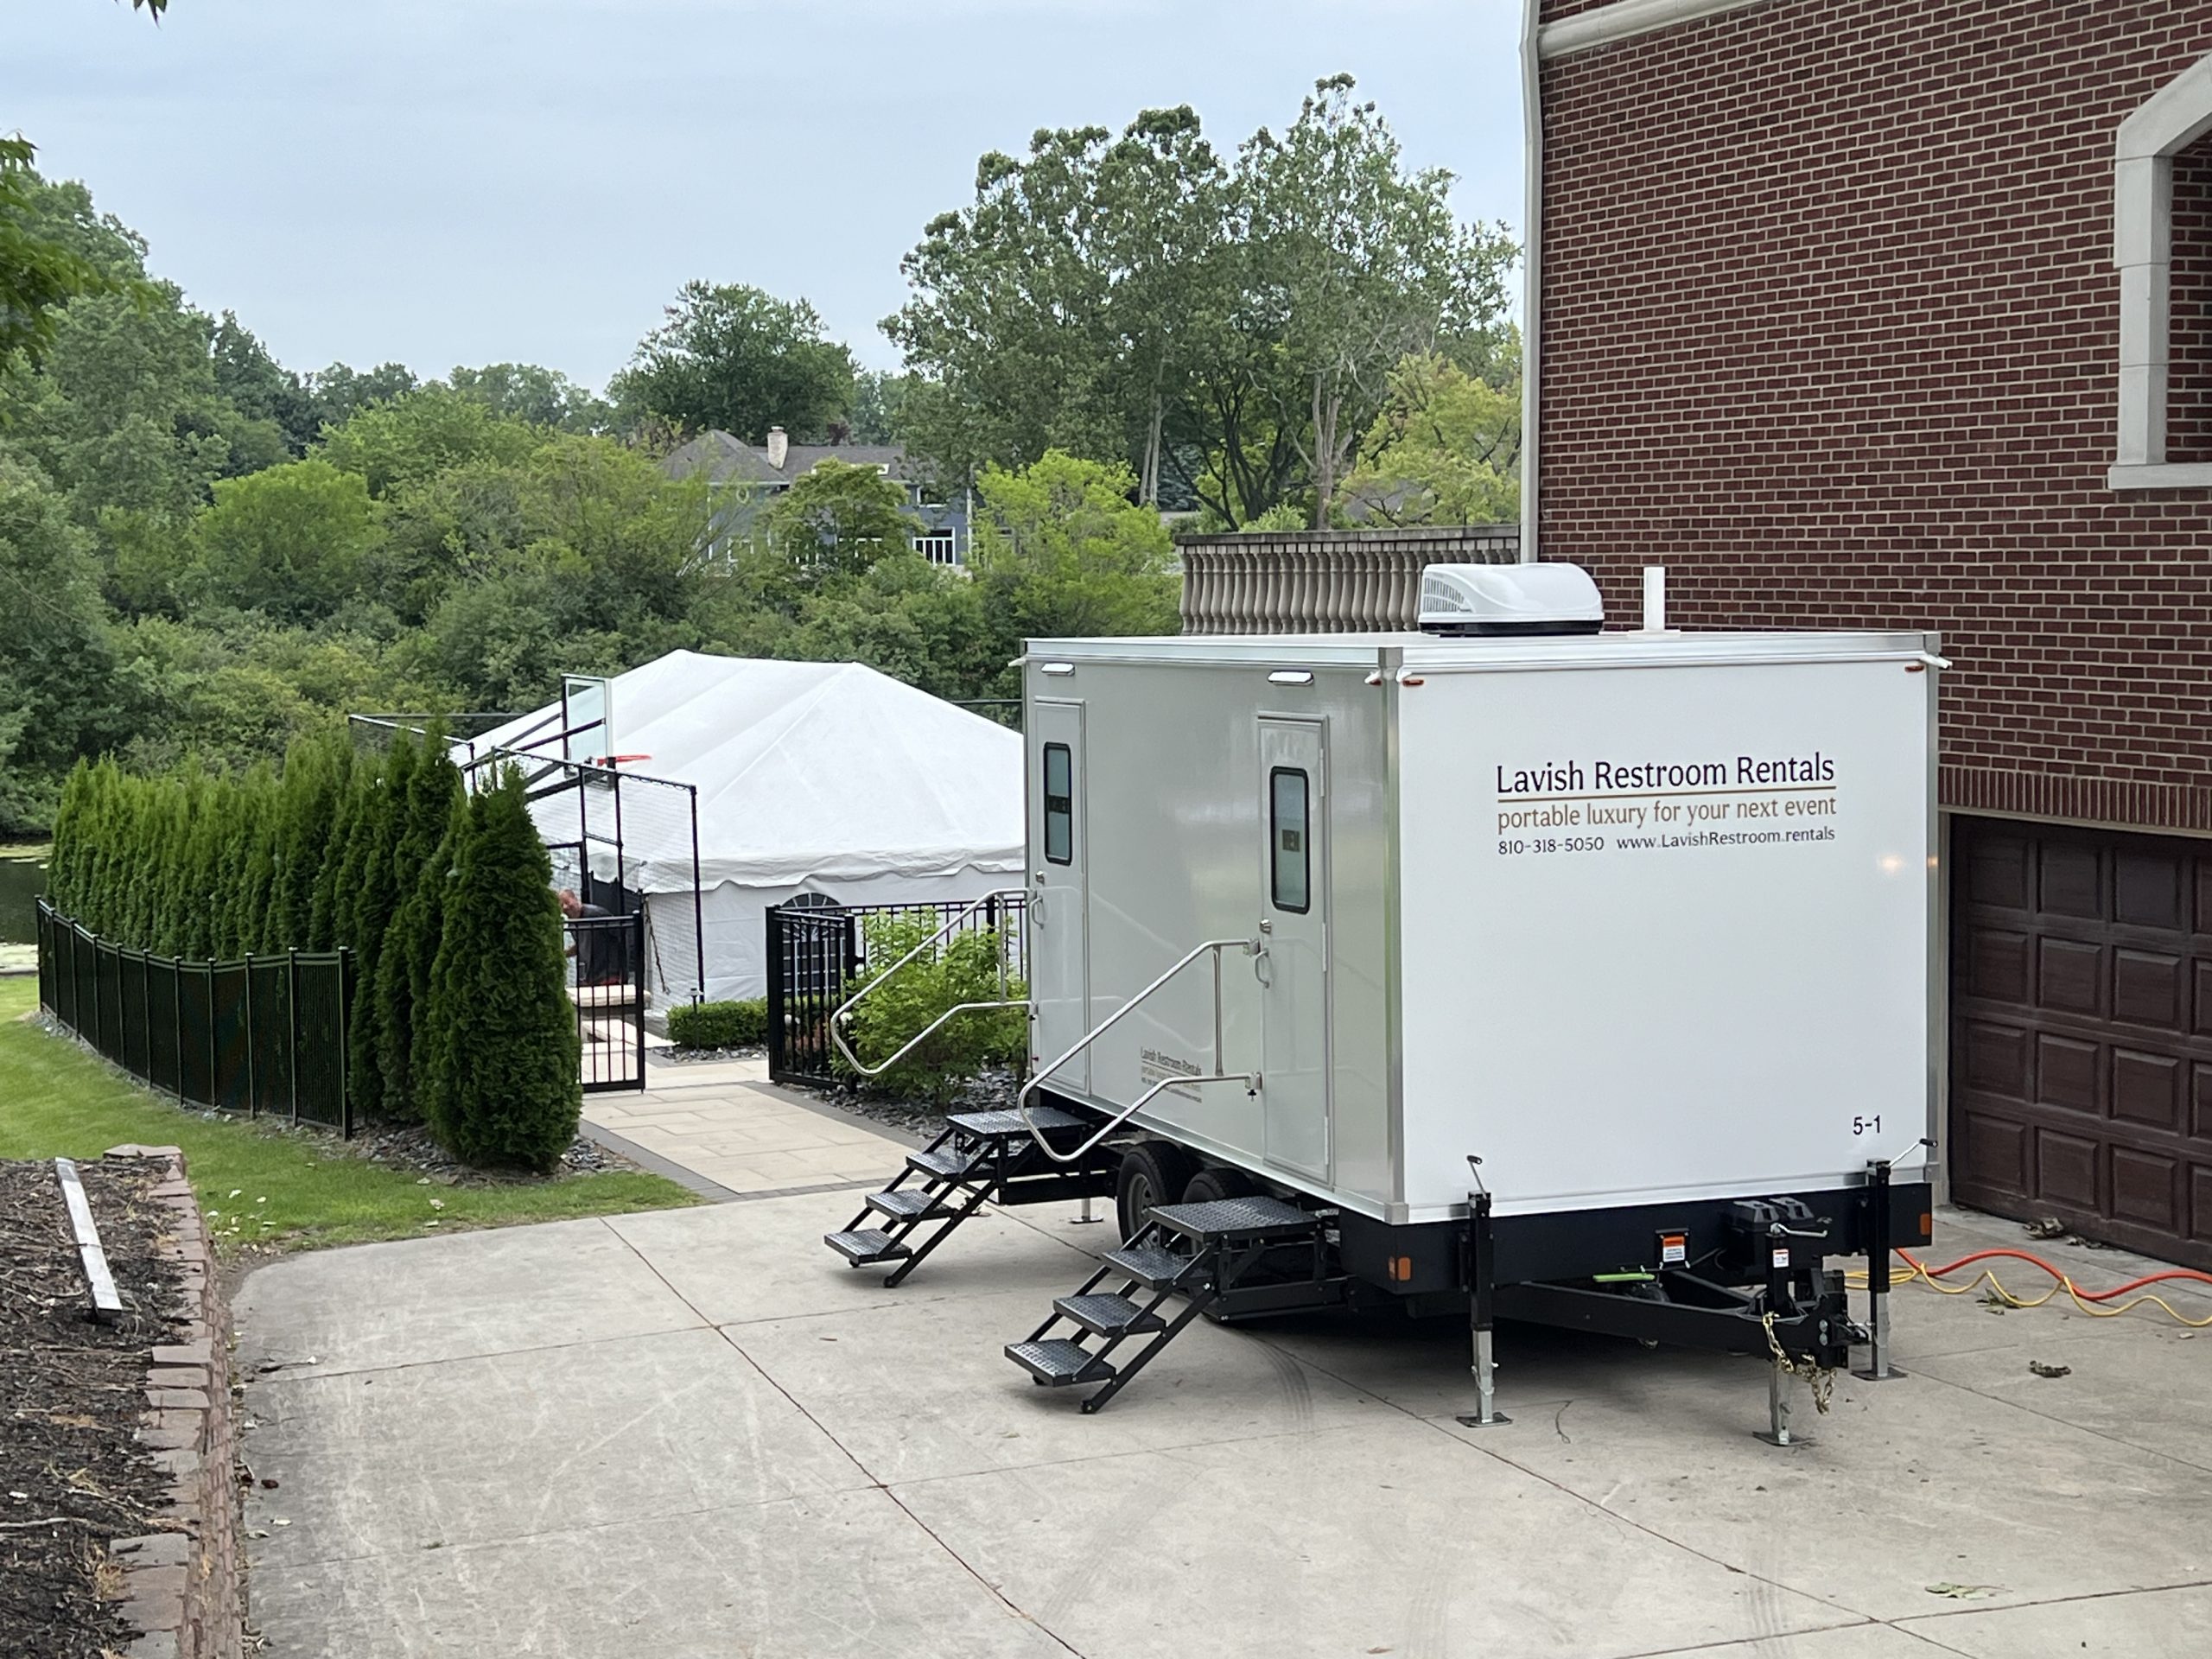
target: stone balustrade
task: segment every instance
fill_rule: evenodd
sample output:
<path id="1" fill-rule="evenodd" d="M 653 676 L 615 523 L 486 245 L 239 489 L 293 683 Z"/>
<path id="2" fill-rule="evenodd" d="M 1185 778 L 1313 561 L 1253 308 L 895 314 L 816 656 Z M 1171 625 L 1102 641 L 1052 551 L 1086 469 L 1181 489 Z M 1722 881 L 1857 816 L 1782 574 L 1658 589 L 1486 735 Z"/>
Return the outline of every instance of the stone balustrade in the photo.
<path id="1" fill-rule="evenodd" d="M 1186 634 L 1217 634 L 1405 631 L 1415 627 L 1421 571 L 1438 563 L 1511 563 L 1519 560 L 1519 529 L 1514 525 L 1473 525 L 1405 529 L 1219 534 L 1178 537 L 1183 574 L 1182 630 Z"/>

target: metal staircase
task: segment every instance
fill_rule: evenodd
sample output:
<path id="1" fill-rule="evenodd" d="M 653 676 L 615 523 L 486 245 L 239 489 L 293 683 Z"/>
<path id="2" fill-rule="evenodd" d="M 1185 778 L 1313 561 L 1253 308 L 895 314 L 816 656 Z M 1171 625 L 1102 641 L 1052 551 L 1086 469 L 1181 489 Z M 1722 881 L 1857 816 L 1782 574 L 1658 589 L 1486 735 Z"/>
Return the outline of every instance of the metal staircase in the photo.
<path id="1" fill-rule="evenodd" d="M 1007 1344 L 1004 1352 L 1042 1386 L 1104 1384 L 1081 1403 L 1084 1414 L 1096 1412 L 1195 1318 L 1325 1306 L 1342 1298 L 1342 1281 L 1326 1277 L 1320 1218 L 1270 1198 L 1246 1197 L 1154 1207 L 1135 1237 L 1104 1255 L 1100 1267 L 1074 1294 L 1055 1300 L 1052 1313 L 1025 1340 Z M 1139 1337 L 1149 1339 L 1118 1362 L 1109 1357 Z M 1166 1304 L 1179 1296 L 1183 1305 L 1169 1317 Z M 1070 1334 L 1053 1334 L 1065 1323 Z"/>
<path id="2" fill-rule="evenodd" d="M 1038 1106 L 1027 1113 L 998 1110 L 950 1115 L 945 1129 L 928 1147 L 908 1154 L 905 1166 L 885 1190 L 871 1194 L 847 1229 L 824 1235 L 824 1242 L 855 1267 L 899 1263 L 883 1282 L 896 1287 L 956 1228 L 988 1202 L 1011 1204 L 1045 1202 L 1110 1192 L 1119 1155 L 1093 1154 L 1071 1168 L 1047 1158 L 1045 1147 L 1065 1153 L 1089 1127 L 1087 1121 L 1055 1108 Z"/>

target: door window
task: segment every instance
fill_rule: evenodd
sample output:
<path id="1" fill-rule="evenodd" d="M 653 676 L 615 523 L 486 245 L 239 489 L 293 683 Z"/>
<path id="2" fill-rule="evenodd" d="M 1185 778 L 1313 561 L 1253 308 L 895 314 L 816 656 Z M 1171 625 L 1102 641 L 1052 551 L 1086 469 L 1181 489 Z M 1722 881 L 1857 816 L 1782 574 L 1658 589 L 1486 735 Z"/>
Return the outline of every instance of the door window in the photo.
<path id="1" fill-rule="evenodd" d="M 1275 767 L 1269 773 L 1271 832 L 1271 889 L 1274 906 L 1285 911 L 1305 914 L 1310 906 L 1311 845 L 1308 776 L 1303 769 Z"/>
<path id="2" fill-rule="evenodd" d="M 1071 752 L 1067 744 L 1050 743 L 1043 750 L 1045 853 L 1047 861 L 1055 864 L 1070 865 L 1072 856 L 1072 780 Z"/>

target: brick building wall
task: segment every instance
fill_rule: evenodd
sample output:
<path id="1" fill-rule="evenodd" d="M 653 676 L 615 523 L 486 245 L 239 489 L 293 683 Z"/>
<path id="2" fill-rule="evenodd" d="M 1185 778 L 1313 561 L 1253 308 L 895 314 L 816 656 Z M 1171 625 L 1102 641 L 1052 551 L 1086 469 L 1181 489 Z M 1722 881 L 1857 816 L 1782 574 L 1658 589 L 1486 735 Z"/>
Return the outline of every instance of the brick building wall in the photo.
<path id="1" fill-rule="evenodd" d="M 1770 0 L 1545 61 L 1538 532 L 1541 556 L 1589 565 L 1616 615 L 1634 616 L 1640 567 L 1668 565 L 1671 617 L 1683 626 L 1908 626 L 1941 629 L 1956 666 L 1945 683 L 1942 787 L 1946 805 L 2010 814 L 2212 832 L 2212 490 L 2113 492 L 2119 284 L 2113 262 L 2113 139 L 2121 120 L 2212 48 L 2212 9 L 2199 0 Z M 2172 460 L 2212 460 L 2212 140 L 2177 162 Z M 1546 0 L 1544 22 L 1598 10 L 1599 0 Z"/>

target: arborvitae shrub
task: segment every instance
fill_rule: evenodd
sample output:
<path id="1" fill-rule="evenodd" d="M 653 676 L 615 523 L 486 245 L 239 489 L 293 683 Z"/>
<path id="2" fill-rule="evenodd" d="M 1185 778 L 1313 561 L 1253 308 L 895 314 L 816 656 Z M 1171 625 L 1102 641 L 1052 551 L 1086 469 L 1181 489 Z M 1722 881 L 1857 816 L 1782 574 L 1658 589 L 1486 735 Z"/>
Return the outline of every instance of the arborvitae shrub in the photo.
<path id="1" fill-rule="evenodd" d="M 385 1111 L 380 1031 L 376 1017 L 376 992 L 383 946 L 397 901 L 396 843 L 404 826 L 404 802 L 416 767 L 416 752 L 412 738 L 404 732 L 397 737 L 385 760 L 382 787 L 371 795 L 359 829 L 362 852 L 349 929 L 356 959 L 357 981 L 349 1029 L 349 1084 L 358 1109 L 373 1116 Z"/>
<path id="2" fill-rule="evenodd" d="M 454 815 L 463 804 L 462 780 L 435 731 L 427 737 L 400 809 L 404 821 L 394 843 L 397 907 L 382 946 L 378 968 L 376 1008 L 386 1108 L 394 1114 L 420 1115 L 412 1069 L 413 1034 L 420 998 L 425 997 L 442 936 L 438 906 L 443 896 L 443 872 L 435 867 Z"/>
<path id="3" fill-rule="evenodd" d="M 431 1127 L 448 1149 L 471 1163 L 551 1171 L 575 1135 L 581 1112 L 578 1025 L 566 989 L 563 934 L 548 855 L 528 813 L 520 774 L 510 769 L 499 786 L 474 797 L 434 970 L 433 988 L 441 1074 L 429 1093 L 436 1108 Z"/>
<path id="4" fill-rule="evenodd" d="M 422 931 L 413 937 L 410 950 L 421 952 L 422 979 L 413 986 L 413 1027 L 410 1034 L 410 1073 L 417 1112 L 434 1128 L 450 1120 L 448 1084 L 453 1067 L 448 1060 L 442 1000 L 436 995 L 438 959 L 459 889 L 460 876 L 476 816 L 471 799 L 465 795 L 453 803 L 446 833 L 412 901 L 419 907 L 415 920 Z"/>

